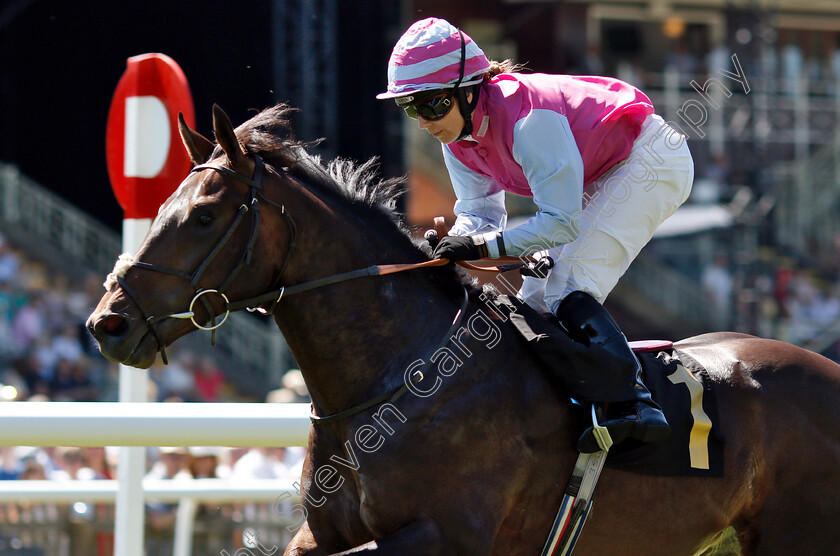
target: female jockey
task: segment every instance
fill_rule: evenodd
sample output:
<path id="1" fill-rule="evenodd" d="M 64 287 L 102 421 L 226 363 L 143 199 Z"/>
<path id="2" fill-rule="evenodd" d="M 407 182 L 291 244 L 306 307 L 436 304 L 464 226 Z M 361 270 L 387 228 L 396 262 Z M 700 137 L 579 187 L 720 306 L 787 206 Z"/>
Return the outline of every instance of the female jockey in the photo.
<path id="1" fill-rule="evenodd" d="M 415 22 L 395 44 L 388 66 L 388 89 L 376 98 L 393 98 L 406 114 L 439 140 L 457 199 L 454 208 L 457 218 L 448 235 L 435 247 L 434 256 L 455 261 L 548 253 L 557 263 L 546 279 L 526 278 L 518 295 L 535 309 L 553 312 L 573 339 L 606 351 L 613 359 L 622 361 L 620 371 L 610 370 L 598 416 L 616 443 L 628 437 L 645 442 L 663 441 L 670 433 L 669 424 L 642 381 L 642 370 L 626 339 L 602 303 L 658 226 L 687 199 L 693 179 L 693 163 L 684 136 L 668 126 L 642 92 L 626 83 L 609 77 L 524 74 L 510 61 L 492 63 L 470 37 L 442 19 L 430 18 Z M 506 229 L 505 191 L 532 197 L 538 212 L 523 224 Z M 599 450 L 591 426 L 577 444 L 582 452 Z"/>

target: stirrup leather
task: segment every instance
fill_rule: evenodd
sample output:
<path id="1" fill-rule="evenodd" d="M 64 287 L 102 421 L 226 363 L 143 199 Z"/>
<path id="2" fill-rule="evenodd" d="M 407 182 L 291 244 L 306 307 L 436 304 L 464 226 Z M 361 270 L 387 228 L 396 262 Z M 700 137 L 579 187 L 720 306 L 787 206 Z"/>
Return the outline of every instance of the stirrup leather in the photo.
<path id="1" fill-rule="evenodd" d="M 601 450 L 597 452 L 579 454 L 571 476 L 564 491 L 564 496 L 540 556 L 571 556 L 577 541 L 590 513 L 596 486 L 608 454 L 608 450 L 613 442 L 607 429 L 598 423 L 594 405 L 591 408 L 594 434 Z"/>

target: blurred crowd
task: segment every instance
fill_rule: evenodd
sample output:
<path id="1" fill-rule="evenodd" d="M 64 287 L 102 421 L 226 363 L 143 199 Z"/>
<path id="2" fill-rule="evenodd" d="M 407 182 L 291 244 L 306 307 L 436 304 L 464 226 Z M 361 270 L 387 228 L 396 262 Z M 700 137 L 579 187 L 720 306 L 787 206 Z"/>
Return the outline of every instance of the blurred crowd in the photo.
<path id="1" fill-rule="evenodd" d="M 22 500 L 12 504 L 0 504 L 0 552 L 6 548 L 34 547 L 41 554 L 53 554 L 60 542 L 52 538 L 71 531 L 72 554 L 96 554 L 100 556 L 112 556 L 114 511 L 113 504 L 93 504 L 81 502 L 62 504 Z M 157 480 L 186 481 L 211 478 L 226 479 L 234 484 L 254 479 L 273 479 L 288 482 L 289 488 L 300 479 L 305 453 L 305 448 L 162 447 L 146 449 L 148 470 L 145 478 Z M 34 447 L 0 447 L 0 479 L 71 481 L 117 479 L 118 447 L 77 447 L 38 448 Z M 220 546 L 233 552 L 243 546 L 243 532 L 250 528 L 271 526 L 273 542 L 285 545 L 291 534 L 282 526 L 295 523 L 292 508 L 272 503 L 218 503 L 203 501 L 193 507 L 196 531 L 193 553 L 219 553 Z M 147 500 L 145 508 L 146 538 L 145 555 L 150 556 L 170 556 L 173 552 L 174 530 L 180 503 Z"/>
<path id="2" fill-rule="evenodd" d="M 716 254 L 712 263 L 703 269 L 701 279 L 702 289 L 720 318 L 722 328 L 740 331 L 777 339 L 816 350 L 840 363 L 840 236 L 837 236 L 832 249 L 819 253 L 815 258 L 797 257 L 787 253 L 780 254 L 769 248 L 760 248 L 756 263 L 745 269 L 737 267 L 724 251 Z"/>
<path id="3" fill-rule="evenodd" d="M 4 386 L 0 390 L 0 400 L 28 400 L 94 401 L 100 398 L 107 380 L 108 366 L 91 342 L 84 328 L 84 321 L 102 290 L 101 281 L 91 277 L 74 284 L 68 276 L 27 257 L 24 252 L 14 249 L 4 237 L 0 236 L 0 382 Z"/>
<path id="4" fill-rule="evenodd" d="M 720 44 L 707 48 L 705 35 L 686 34 L 675 41 L 654 73 L 643 62 L 643 51 L 630 54 L 616 53 L 615 67 L 607 67 L 594 47 L 572 66 L 573 72 L 599 75 L 608 73 L 643 89 L 662 86 L 655 73 L 676 73 L 679 86 L 688 90 L 692 79 L 703 79 L 698 83 L 704 83 L 708 77 L 718 74 L 718 70 L 732 70 L 732 55 L 737 54 L 745 74 L 751 79 L 764 79 L 762 87 L 765 92 L 793 96 L 801 94 L 805 85 L 814 93 L 838 93 L 837 84 L 840 80 L 840 34 L 821 33 L 818 38 L 812 37 L 805 31 L 789 30 L 778 35 L 775 29 L 765 28 L 767 37 L 754 37 L 744 28 L 736 36 L 736 45 Z"/>
<path id="5" fill-rule="evenodd" d="M 153 479 L 205 478 L 242 479 L 286 479 L 299 480 L 305 448 L 283 448 L 167 447 L 147 449 L 147 477 Z M 117 478 L 118 447 L 8 447 L 0 446 L 0 480 L 97 480 Z"/>
<path id="6" fill-rule="evenodd" d="M 103 276 L 88 272 L 82 280 L 66 274 L 62 270 L 29 257 L 25 250 L 16 248 L 0 233 L 0 401 L 116 401 L 118 389 L 118 365 L 103 358 L 85 327 L 85 322 L 103 293 Z M 197 354 L 189 348 L 177 344 L 167 350 L 171 353 L 169 366 L 158 362 L 149 369 L 150 401 L 222 402 L 245 401 L 260 401 L 246 395 L 228 380 L 212 350 Z M 307 394 L 298 370 L 285 375 L 282 387 L 270 401 L 307 401 Z"/>
<path id="7" fill-rule="evenodd" d="M 84 324 L 103 292 L 102 276 L 91 273 L 80 279 L 55 266 L 36 259 L 0 235 L 0 402 L 53 401 L 116 401 L 118 390 L 118 365 L 103 358 Z M 279 479 L 299 482 L 304 453 L 304 448 L 242 448 L 186 447 L 147 449 L 147 478 L 185 480 L 194 478 L 247 479 Z M 187 348 L 172 346 L 169 365 L 155 364 L 149 370 L 149 400 L 172 402 L 233 402 L 238 401 L 303 402 L 309 399 L 299 370 L 287 371 L 279 388 L 269 393 L 263 401 L 245 395 L 228 380 L 212 351 L 197 353 Z M 117 479 L 117 447 L 0 447 L 0 480 L 51 480 L 60 481 Z M 16 504 L 0 504 L 0 548 L 53 545 L 49 539 L 34 540 L 32 531 L 64 532 L 67 523 L 89 520 L 92 524 L 113 521 L 113 505 L 83 504 L 59 505 L 21 502 Z M 147 555 L 171 554 L 171 536 L 177 505 L 148 501 L 146 522 L 151 532 Z M 259 504 L 203 505 L 198 508 L 199 516 L 216 517 L 234 525 L 256 519 Z M 111 544 L 110 532 L 99 533 L 97 553 L 106 555 Z"/>

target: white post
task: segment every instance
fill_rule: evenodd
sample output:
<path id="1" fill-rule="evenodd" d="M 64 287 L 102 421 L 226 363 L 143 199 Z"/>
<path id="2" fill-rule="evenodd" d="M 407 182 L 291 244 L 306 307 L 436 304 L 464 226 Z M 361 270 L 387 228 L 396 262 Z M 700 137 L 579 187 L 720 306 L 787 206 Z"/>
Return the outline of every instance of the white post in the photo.
<path id="1" fill-rule="evenodd" d="M 114 553 L 120 556 L 141 556 L 145 553 L 144 544 L 144 513 L 145 507 L 142 480 L 146 470 L 145 447 L 130 447 L 122 446 L 119 450 L 118 470 L 118 489 L 116 501 Z M 147 402 L 148 372 L 121 364 L 119 370 L 119 402 Z M 150 226 L 151 219 L 124 219 L 122 247 L 124 252 L 134 253 L 138 249 Z"/>
<path id="2" fill-rule="evenodd" d="M 191 95 L 183 72 L 171 58 L 161 54 L 150 53 L 128 58 L 126 70 L 118 84 L 110 108 L 106 133 L 106 153 L 112 186 L 124 210 L 122 250 L 128 253 L 136 253 L 147 233 L 157 208 L 176 189 L 172 177 L 186 174 L 190 163 L 181 148 L 172 149 L 173 139 L 171 123 L 180 110 L 191 120 L 193 111 Z M 120 447 L 118 467 L 118 491 L 116 505 L 114 551 L 117 556 L 144 556 L 144 504 L 141 481 L 145 473 L 145 449 L 140 447 Z M 119 403 L 147 402 L 148 374 L 144 371 L 121 366 L 119 374 Z"/>
<path id="3" fill-rule="evenodd" d="M 175 529 L 173 544 L 173 556 L 191 556 L 195 516 L 197 508 L 197 504 L 195 500 L 191 498 L 182 498 L 179 502 L 176 514 Z"/>

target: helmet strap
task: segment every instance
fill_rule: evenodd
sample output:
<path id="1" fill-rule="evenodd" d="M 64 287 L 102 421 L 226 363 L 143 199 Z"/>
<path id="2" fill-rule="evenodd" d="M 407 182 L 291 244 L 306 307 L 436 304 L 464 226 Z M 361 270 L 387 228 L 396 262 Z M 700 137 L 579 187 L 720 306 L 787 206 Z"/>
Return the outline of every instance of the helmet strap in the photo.
<path id="1" fill-rule="evenodd" d="M 466 88 L 461 88 L 460 85 L 464 78 L 466 54 L 466 44 L 463 34 L 459 29 L 459 34 L 461 41 L 461 55 L 459 73 L 459 77 L 454 86 L 454 92 L 458 103 L 459 109 L 465 123 L 461 133 L 455 141 L 460 141 L 471 134 L 473 129 L 472 120 L 472 114 L 478 102 L 479 86 L 473 86 Z M 467 97 L 468 92 L 472 92 L 472 100 L 468 102 Z"/>
<path id="2" fill-rule="evenodd" d="M 460 135 L 455 141 L 459 141 L 470 135 L 473 129 L 472 114 L 478 102 L 478 98 L 480 90 L 480 84 L 462 88 L 458 88 L 455 95 L 457 99 L 460 112 L 464 120 L 464 127 Z M 472 92 L 472 100 L 467 100 L 467 94 Z"/>

